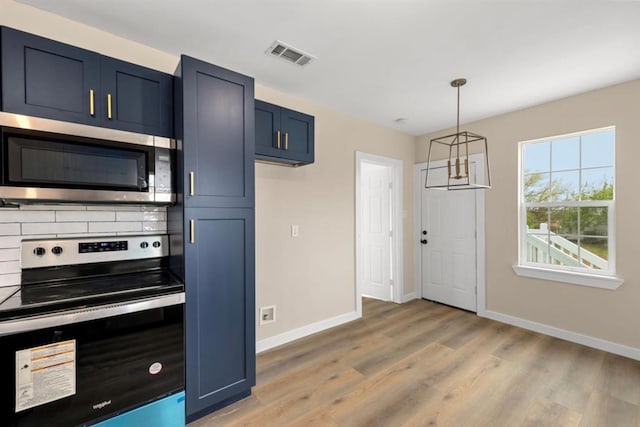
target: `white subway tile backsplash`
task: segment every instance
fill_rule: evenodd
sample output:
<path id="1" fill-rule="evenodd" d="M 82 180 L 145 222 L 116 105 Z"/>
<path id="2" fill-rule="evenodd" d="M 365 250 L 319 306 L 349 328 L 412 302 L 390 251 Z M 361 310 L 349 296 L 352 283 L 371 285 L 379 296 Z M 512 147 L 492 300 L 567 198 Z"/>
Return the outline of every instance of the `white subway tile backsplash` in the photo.
<path id="1" fill-rule="evenodd" d="M 143 219 L 143 212 L 139 211 L 138 212 L 130 211 L 129 212 L 125 211 L 121 211 L 119 212 L 115 212 L 115 220 L 118 221 L 142 221 Z"/>
<path id="2" fill-rule="evenodd" d="M 143 221 L 166 221 L 166 212 L 159 211 L 157 212 L 143 212 Z"/>
<path id="3" fill-rule="evenodd" d="M 17 248 L 11 248 L 9 249 L 0 249 L 0 261 L 19 261 L 20 259 L 20 250 Z"/>
<path id="4" fill-rule="evenodd" d="M 87 222 L 50 222 L 48 223 L 28 223 L 22 224 L 22 235 L 42 234 L 51 233 L 59 234 L 80 233 L 87 231 Z"/>
<path id="5" fill-rule="evenodd" d="M 7 223 L 5 224 L 0 224 L 0 236 L 20 235 L 20 223 Z"/>
<path id="6" fill-rule="evenodd" d="M 111 211 L 141 211 L 142 207 L 138 205 L 93 205 L 89 206 L 85 206 L 88 211 L 106 211 L 104 210 Z"/>
<path id="7" fill-rule="evenodd" d="M 142 211 L 147 212 L 166 212 L 166 207 L 152 206 L 142 206 L 141 209 Z"/>
<path id="8" fill-rule="evenodd" d="M 89 232 L 121 232 L 142 231 L 142 222 L 90 222 L 89 225 Z"/>
<path id="9" fill-rule="evenodd" d="M 12 260 L 14 261 L 10 261 L 0 262 L 0 275 L 5 274 L 9 274 L 20 273 L 21 271 L 20 265 L 18 260 Z"/>
<path id="10" fill-rule="evenodd" d="M 21 282 L 21 274 L 19 273 L 14 273 L 10 274 L 6 274 L 0 275 L 0 287 L 2 286 L 6 286 L 19 285 Z"/>
<path id="11" fill-rule="evenodd" d="M 56 222 L 69 222 L 92 221 L 112 221 L 116 220 L 116 213 L 112 211 L 56 211 Z"/>
<path id="12" fill-rule="evenodd" d="M 7 210 L 2 209 L 0 212 L 0 223 L 14 223 L 18 222 L 22 223 L 33 222 L 55 222 L 55 211 L 35 211 L 13 210 L 15 209 Z"/>
<path id="13" fill-rule="evenodd" d="M 73 211 L 86 210 L 86 206 L 82 205 L 69 204 L 67 205 L 21 205 L 19 210 L 28 211 L 54 211 L 69 210 Z"/>
<path id="14" fill-rule="evenodd" d="M 159 221 L 155 222 L 143 222 L 143 231 L 151 231 L 166 232 L 167 228 L 166 222 L 164 221 Z"/>
<path id="15" fill-rule="evenodd" d="M 20 248 L 21 236 L 0 236 L 0 248 Z"/>

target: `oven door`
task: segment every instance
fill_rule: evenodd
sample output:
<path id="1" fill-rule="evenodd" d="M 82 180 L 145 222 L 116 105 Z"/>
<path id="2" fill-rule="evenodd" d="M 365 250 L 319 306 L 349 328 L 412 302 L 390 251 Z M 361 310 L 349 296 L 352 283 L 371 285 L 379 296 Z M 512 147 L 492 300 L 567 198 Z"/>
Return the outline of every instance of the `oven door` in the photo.
<path id="1" fill-rule="evenodd" d="M 139 145 L 20 129 L 2 128 L 2 177 L 3 185 L 0 191 L 0 197 L 7 199 L 86 201 L 115 201 L 152 202 L 154 198 L 155 150 L 153 146 Z"/>
<path id="2" fill-rule="evenodd" d="M 3 380 L 0 389 L 0 418 L 4 427 L 65 427 L 90 424 L 121 413 L 184 389 L 183 303 L 103 318 L 24 332 L 0 337 L 0 376 Z M 120 306 L 121 311 L 127 312 L 126 306 Z M 101 312 L 99 308 L 85 312 Z"/>

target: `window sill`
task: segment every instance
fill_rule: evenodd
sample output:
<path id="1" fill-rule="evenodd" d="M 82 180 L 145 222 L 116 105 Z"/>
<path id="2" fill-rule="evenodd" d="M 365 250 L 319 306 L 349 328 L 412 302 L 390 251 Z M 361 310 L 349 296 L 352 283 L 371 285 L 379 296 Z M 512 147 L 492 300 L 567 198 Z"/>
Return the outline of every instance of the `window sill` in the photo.
<path id="1" fill-rule="evenodd" d="M 619 277 L 597 275 L 555 270 L 537 267 L 518 265 L 513 265 L 512 267 L 515 273 L 519 276 L 559 282 L 592 287 L 611 290 L 617 289 L 625 281 Z"/>

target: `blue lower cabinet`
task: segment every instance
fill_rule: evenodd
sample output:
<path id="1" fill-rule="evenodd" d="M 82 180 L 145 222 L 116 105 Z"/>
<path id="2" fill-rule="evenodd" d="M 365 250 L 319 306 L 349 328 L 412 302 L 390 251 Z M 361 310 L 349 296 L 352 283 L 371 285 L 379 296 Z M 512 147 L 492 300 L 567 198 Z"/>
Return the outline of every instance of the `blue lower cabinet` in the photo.
<path id="1" fill-rule="evenodd" d="M 185 392 L 180 392 L 148 404 L 107 420 L 97 423 L 92 427 L 144 427 L 148 426 L 159 427 L 185 427 Z"/>

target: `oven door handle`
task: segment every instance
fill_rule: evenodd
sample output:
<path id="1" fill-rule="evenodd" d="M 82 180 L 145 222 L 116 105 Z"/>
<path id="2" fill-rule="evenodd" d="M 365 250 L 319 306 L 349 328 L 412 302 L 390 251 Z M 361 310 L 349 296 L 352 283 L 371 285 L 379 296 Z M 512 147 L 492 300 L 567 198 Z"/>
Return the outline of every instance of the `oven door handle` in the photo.
<path id="1" fill-rule="evenodd" d="M 16 319 L 0 322 L 0 336 L 8 335 L 66 325 L 76 323 L 100 319 L 148 310 L 182 304 L 185 302 L 185 292 L 172 294 L 120 303 L 66 311 L 61 313 L 43 315 Z"/>

